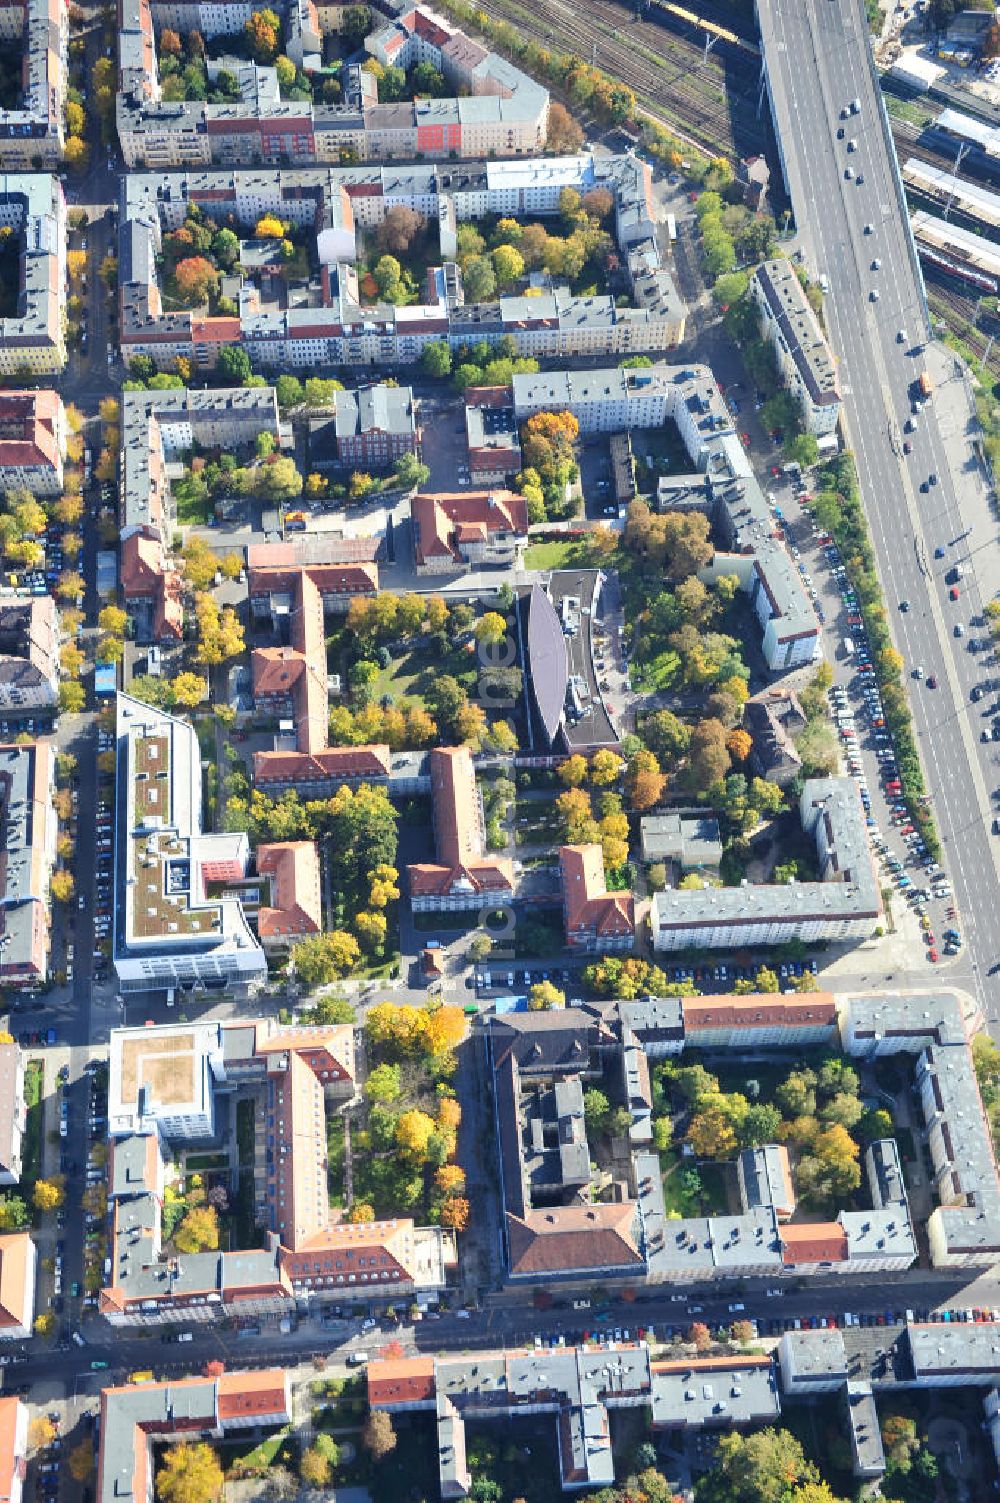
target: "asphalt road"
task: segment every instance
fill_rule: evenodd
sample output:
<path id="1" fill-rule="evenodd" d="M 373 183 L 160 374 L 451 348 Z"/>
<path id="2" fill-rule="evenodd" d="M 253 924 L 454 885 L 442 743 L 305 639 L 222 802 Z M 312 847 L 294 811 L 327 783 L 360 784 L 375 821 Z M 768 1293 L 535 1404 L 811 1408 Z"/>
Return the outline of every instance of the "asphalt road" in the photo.
<path id="1" fill-rule="evenodd" d="M 902 450 L 913 385 L 924 367 L 923 345 L 929 337 L 922 296 L 896 191 L 892 146 L 883 125 L 861 9 L 853 0 L 806 0 L 798 6 L 767 7 L 766 36 L 770 84 L 797 221 L 813 272 L 829 277 L 826 318 L 839 363 L 845 414 L 894 637 L 908 670 L 919 664 L 939 685 L 934 691 L 923 685 L 911 695 L 918 738 L 944 849 L 943 864 L 951 876 L 966 935 L 965 972 L 948 978 L 975 991 L 992 1025 L 1000 1022 L 1000 978 L 992 974 L 1000 954 L 995 925 L 1000 883 L 990 793 L 997 776 L 991 748 L 979 746 L 980 715 L 968 696 L 977 663 L 952 634 L 957 619 L 966 625 L 982 604 L 964 581 L 960 603 L 949 602 L 945 575 L 961 557 L 951 542 L 965 531 L 959 501 L 971 505 L 973 479 L 952 473 L 933 401 L 922 414 L 909 457 Z M 859 98 L 860 113 L 841 120 L 841 110 Z M 934 560 L 934 550 L 942 541 L 949 544 L 945 560 Z M 939 480 L 924 493 L 920 488 L 933 471 Z M 912 603 L 908 615 L 897 610 L 903 598 Z M 847 140 L 856 139 L 858 150 L 848 155 Z"/>
<path id="2" fill-rule="evenodd" d="M 161 1378 L 198 1371 L 207 1360 L 222 1359 L 230 1369 L 271 1364 L 290 1365 L 320 1354 L 335 1363 L 359 1348 L 375 1356 L 386 1343 L 399 1341 L 407 1353 L 514 1347 L 563 1335 L 569 1344 L 585 1335 L 654 1327 L 657 1339 L 685 1331 L 696 1320 L 718 1329 L 745 1315 L 761 1321 L 766 1335 L 768 1322 L 823 1315 L 842 1321 L 845 1311 L 882 1317 L 884 1324 L 873 1329 L 890 1344 L 908 1308 L 918 1314 L 932 1310 L 968 1308 L 1000 1298 L 996 1288 L 971 1290 L 961 1270 L 945 1277 L 917 1269 L 897 1277 L 861 1276 L 845 1288 L 843 1278 L 803 1280 L 803 1288 L 783 1288 L 780 1298 L 767 1297 L 763 1281 L 748 1285 L 735 1282 L 725 1291 L 711 1285 L 672 1295 L 668 1288 L 642 1291 L 635 1300 L 622 1300 L 619 1290 L 576 1291 L 583 1299 L 592 1294 L 589 1309 L 573 1310 L 571 1290 L 558 1294 L 555 1306 L 543 1311 L 534 1309 L 524 1290 L 464 1317 L 450 1311 L 411 1327 L 385 1323 L 363 1333 L 359 1318 L 328 1330 L 309 1318 L 287 1335 L 275 1324 L 248 1338 L 240 1338 L 232 1328 L 191 1326 L 195 1340 L 181 1347 L 163 1342 L 161 1331 L 111 1330 L 93 1319 L 83 1325 L 87 1346 L 68 1350 L 36 1349 L 25 1363 L 15 1351 L 4 1375 L 4 1388 L 30 1381 L 40 1398 L 98 1389 L 137 1369 L 151 1369 Z M 92 1362 L 108 1364 L 94 1372 Z"/>

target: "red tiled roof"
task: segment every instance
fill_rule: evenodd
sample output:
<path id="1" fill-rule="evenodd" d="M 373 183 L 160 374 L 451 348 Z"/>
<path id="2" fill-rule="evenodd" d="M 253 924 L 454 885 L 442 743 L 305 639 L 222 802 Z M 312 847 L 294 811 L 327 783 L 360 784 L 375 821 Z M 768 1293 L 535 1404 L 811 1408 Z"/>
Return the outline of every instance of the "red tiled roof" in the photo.
<path id="1" fill-rule="evenodd" d="M 321 932 L 323 927 L 319 855 L 314 841 L 290 841 L 260 845 L 257 854 L 257 867 L 259 874 L 271 876 L 271 905 L 259 908 L 257 918 L 259 935 L 262 939 L 288 937 Z"/>
<path id="2" fill-rule="evenodd" d="M 737 998 L 727 995 L 685 998 L 682 1004 L 686 1031 L 732 1026 L 745 1027 L 772 1027 L 776 1026 L 813 1028 L 819 1025 L 836 1023 L 837 1015 L 835 1000 L 830 992 L 818 991 L 795 997 L 776 997 L 772 994 L 750 994 Z"/>
<path id="3" fill-rule="evenodd" d="M 372 778 L 380 779 L 388 776 L 391 756 L 389 747 L 385 745 L 358 746 L 331 748 L 313 753 L 273 751 L 256 752 L 254 758 L 254 774 L 256 784 L 281 781 Z"/>
<path id="4" fill-rule="evenodd" d="M 567 934 L 592 927 L 598 935 L 608 937 L 635 932 L 634 898 L 630 891 L 607 892 L 602 849 L 598 844 L 562 846 L 559 852 Z"/>
<path id="5" fill-rule="evenodd" d="M 634 1238 L 636 1207 L 632 1201 L 588 1206 L 555 1207 L 528 1211 L 523 1219 L 508 1213 L 507 1225 L 511 1270 L 516 1273 L 548 1273 L 599 1268 L 641 1267 L 643 1260 Z"/>
<path id="6" fill-rule="evenodd" d="M 527 538 L 528 528 L 527 503 L 523 497 L 504 490 L 488 491 L 418 494 L 410 498 L 416 562 L 420 564 L 429 558 L 451 556 L 458 558 L 457 541 L 486 537 L 489 533 L 505 531 Z"/>
<path id="7" fill-rule="evenodd" d="M 434 1358 L 430 1356 L 390 1360 L 379 1360 L 369 1364 L 367 1373 L 368 1385 L 368 1398 L 370 1407 L 405 1402 L 416 1402 L 433 1397 L 435 1390 Z"/>
<path id="8" fill-rule="evenodd" d="M 155 595 L 162 575 L 163 550 L 161 541 L 151 535 L 141 532 L 132 533 L 123 543 L 121 550 L 120 573 L 125 599 Z"/>
<path id="9" fill-rule="evenodd" d="M 475 773 L 470 750 L 464 747 L 434 748 L 430 754 L 433 815 L 438 863 L 420 863 L 408 866 L 411 896 L 446 894 L 458 883 L 468 882 L 474 891 L 507 891 L 512 887 L 513 871 L 509 858 L 484 855 Z"/>
<path id="10" fill-rule="evenodd" d="M 848 1240 L 842 1226 L 838 1222 L 820 1223 L 785 1224 L 779 1229 L 783 1264 L 789 1265 L 818 1262 L 837 1262 L 846 1260 L 848 1253 Z"/>

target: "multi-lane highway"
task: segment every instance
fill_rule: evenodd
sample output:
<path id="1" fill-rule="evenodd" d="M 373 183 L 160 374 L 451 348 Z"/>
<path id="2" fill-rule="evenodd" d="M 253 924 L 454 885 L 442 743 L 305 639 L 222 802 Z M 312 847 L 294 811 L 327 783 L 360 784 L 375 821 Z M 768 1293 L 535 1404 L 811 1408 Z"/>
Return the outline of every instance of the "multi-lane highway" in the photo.
<path id="1" fill-rule="evenodd" d="M 973 552 L 957 544 L 981 495 L 981 479 L 956 463 L 957 445 L 943 436 L 935 399 L 926 405 L 913 432 L 907 430 L 916 382 L 929 360 L 935 373 L 953 371 L 952 358 L 926 346 L 930 337 L 919 270 L 912 248 L 891 140 L 871 62 L 865 18 L 857 0 L 803 0 L 803 4 L 759 7 L 772 108 L 801 241 L 814 273 L 829 279 L 826 315 L 831 342 L 840 360 L 845 419 L 873 539 L 893 634 L 907 666 L 924 669 L 923 683 L 911 682 L 916 729 L 944 849 L 943 862 L 952 878 L 967 941 L 964 977 L 953 971 L 948 981 L 964 980 L 977 993 L 992 1023 L 1000 1021 L 1000 977 L 991 974 L 1000 957 L 995 918 L 1000 899 L 1000 841 L 991 835 L 993 785 L 999 781 L 991 746 L 980 743 L 981 709 L 969 701 L 977 661 L 953 629 L 982 613 Z M 945 575 L 961 560 L 964 566 L 958 601 L 951 599 Z"/>

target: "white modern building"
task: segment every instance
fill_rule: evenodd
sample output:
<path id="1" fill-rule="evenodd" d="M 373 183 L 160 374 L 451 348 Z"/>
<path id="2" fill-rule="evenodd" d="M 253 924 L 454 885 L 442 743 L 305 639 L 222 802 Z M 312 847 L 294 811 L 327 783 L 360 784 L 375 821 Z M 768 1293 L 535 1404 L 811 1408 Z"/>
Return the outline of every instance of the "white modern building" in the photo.
<path id="1" fill-rule="evenodd" d="M 749 292 L 761 318 L 764 333 L 772 344 L 783 380 L 798 402 L 806 429 L 817 437 L 832 433 L 839 423 L 841 400 L 835 361 L 791 261 L 782 259 L 764 262 L 750 279 Z"/>
<path id="2" fill-rule="evenodd" d="M 713 375 L 707 367 L 680 367 L 660 363 L 645 369 L 606 368 L 584 371 L 565 370 L 513 377 L 514 412 L 518 423 L 541 411 L 568 411 L 578 418 L 581 432 L 630 432 L 674 421 L 694 467 L 707 477 L 705 486 L 693 489 L 684 505 L 707 513 L 724 544 L 701 577 L 707 581 L 721 574 L 735 575 L 750 601 L 761 631 L 763 653 L 770 669 L 781 672 L 812 662 L 819 650 L 819 622 L 796 567 L 782 542 L 774 536 L 774 521 Z"/>
<path id="3" fill-rule="evenodd" d="M 201 758 L 196 732 L 188 723 L 120 693 L 117 700 L 116 893 L 114 924 L 114 965 L 122 992 L 138 992 L 168 988 L 246 988 L 266 976 L 266 960 L 238 897 L 226 894 L 226 882 L 240 882 L 247 872 L 251 852 L 246 834 L 204 834 L 201 829 Z"/>
<path id="4" fill-rule="evenodd" d="M 665 951 L 694 947 L 701 949 L 779 945 L 796 939 L 810 944 L 819 940 L 859 942 L 871 936 L 882 915 L 881 895 L 870 852 L 864 813 L 856 787 L 851 779 L 834 777 L 806 781 L 799 804 L 803 830 L 814 837 L 820 868 L 820 881 L 765 885 L 746 882 L 736 888 L 668 889 L 654 893 L 650 922 L 654 949 Z"/>

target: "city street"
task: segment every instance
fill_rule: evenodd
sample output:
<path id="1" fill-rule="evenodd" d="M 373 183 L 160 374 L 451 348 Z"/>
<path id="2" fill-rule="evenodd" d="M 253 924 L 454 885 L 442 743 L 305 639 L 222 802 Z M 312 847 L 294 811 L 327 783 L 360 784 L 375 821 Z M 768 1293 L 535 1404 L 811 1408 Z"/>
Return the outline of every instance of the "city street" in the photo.
<path id="1" fill-rule="evenodd" d="M 845 1 L 809 0 L 803 6 L 770 11 L 762 20 L 772 102 L 784 149 L 788 185 L 809 266 L 830 279 L 826 315 L 840 367 L 846 421 L 877 557 L 891 629 L 908 670 L 921 665 L 925 681 L 911 693 L 917 735 L 943 845 L 942 863 L 952 877 L 966 941 L 963 982 L 976 992 L 994 1028 L 1000 1021 L 1000 987 L 995 918 L 1000 880 L 997 841 L 991 836 L 994 753 L 978 740 L 982 721 L 969 693 L 977 665 L 953 630 L 979 621 L 987 596 L 978 579 L 978 559 L 956 542 L 968 524 L 964 511 L 981 505 L 981 477 L 957 463 L 941 432 L 936 395 L 925 406 L 915 431 L 903 438 L 918 378 L 926 365 L 935 384 L 944 380 L 951 355 L 926 346 L 929 334 L 920 281 L 897 188 L 895 161 L 865 41 L 855 35 L 855 11 Z M 847 179 L 848 153 L 836 134 L 841 125 L 858 143 L 856 177 Z M 958 600 L 951 600 L 945 577 L 959 560 L 967 565 Z M 847 114 L 854 99 L 861 103 L 858 115 Z M 908 614 L 897 609 L 903 599 L 911 602 Z"/>

